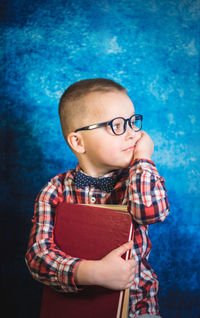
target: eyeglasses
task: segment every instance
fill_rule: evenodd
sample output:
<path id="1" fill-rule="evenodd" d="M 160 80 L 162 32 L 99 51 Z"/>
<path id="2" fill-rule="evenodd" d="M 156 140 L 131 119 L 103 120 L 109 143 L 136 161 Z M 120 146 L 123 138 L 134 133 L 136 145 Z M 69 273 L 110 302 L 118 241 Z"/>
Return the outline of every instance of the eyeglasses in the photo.
<path id="1" fill-rule="evenodd" d="M 127 128 L 127 123 L 129 124 L 130 128 L 134 130 L 136 132 L 142 129 L 142 124 L 143 116 L 139 114 L 136 114 L 127 119 L 122 118 L 124 117 L 118 117 L 113 119 L 113 120 L 106 122 L 95 124 L 83 127 L 75 130 L 75 132 L 81 131 L 84 130 L 91 130 L 96 129 L 102 127 L 106 127 L 110 126 L 110 127 L 115 135 L 120 135 L 124 134 Z"/>

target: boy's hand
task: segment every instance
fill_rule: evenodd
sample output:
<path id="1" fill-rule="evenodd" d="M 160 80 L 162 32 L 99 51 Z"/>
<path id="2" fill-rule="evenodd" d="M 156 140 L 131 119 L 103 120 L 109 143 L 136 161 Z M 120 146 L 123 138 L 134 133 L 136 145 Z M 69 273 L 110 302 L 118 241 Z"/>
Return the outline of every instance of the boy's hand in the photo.
<path id="1" fill-rule="evenodd" d="M 118 248 L 115 249 L 99 261 L 82 261 L 79 265 L 77 272 L 77 283 L 81 285 L 97 285 L 111 289 L 116 290 L 122 290 L 128 288 L 132 285 L 136 267 L 136 261 L 132 259 L 124 260 L 121 256 L 125 253 L 132 248 L 133 243 L 132 241 L 124 244 Z"/>
<path id="2" fill-rule="evenodd" d="M 107 255 L 101 260 L 100 260 L 98 265 L 96 269 L 98 274 L 97 277 L 97 283 L 102 286 L 108 288 L 115 290 L 120 290 L 128 288 L 132 285 L 136 267 L 136 261 L 130 259 L 125 261 L 122 257 L 122 255 L 132 248 L 133 242 L 127 242 L 118 248 L 114 250 Z"/>
<path id="3" fill-rule="evenodd" d="M 153 153 L 154 149 L 154 145 L 152 140 L 148 134 L 146 132 L 142 131 L 141 132 L 141 138 L 137 141 L 134 152 L 134 160 L 137 159 L 147 159 L 151 160 L 151 157 Z"/>

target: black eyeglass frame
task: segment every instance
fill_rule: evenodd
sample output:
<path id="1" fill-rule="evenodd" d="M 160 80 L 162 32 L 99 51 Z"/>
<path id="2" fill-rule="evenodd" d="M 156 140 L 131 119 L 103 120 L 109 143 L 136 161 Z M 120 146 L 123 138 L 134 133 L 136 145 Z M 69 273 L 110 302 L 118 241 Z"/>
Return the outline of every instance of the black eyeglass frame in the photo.
<path id="1" fill-rule="evenodd" d="M 139 114 L 135 114 L 130 117 L 131 118 L 126 119 L 122 117 L 117 117 L 113 119 L 110 121 L 95 124 L 83 127 L 75 130 L 74 132 L 82 131 L 87 130 L 91 130 L 107 126 L 110 126 L 112 130 L 115 135 L 121 135 L 125 133 L 127 125 L 127 121 L 131 129 L 135 129 L 131 126 L 131 121 L 135 116 L 135 120 L 141 120 L 141 126 L 137 130 L 133 130 L 136 132 L 141 130 L 142 128 L 143 115 Z M 124 131 L 122 133 L 118 134 L 114 131 L 112 122 L 117 119 L 123 119 L 124 121 Z"/>

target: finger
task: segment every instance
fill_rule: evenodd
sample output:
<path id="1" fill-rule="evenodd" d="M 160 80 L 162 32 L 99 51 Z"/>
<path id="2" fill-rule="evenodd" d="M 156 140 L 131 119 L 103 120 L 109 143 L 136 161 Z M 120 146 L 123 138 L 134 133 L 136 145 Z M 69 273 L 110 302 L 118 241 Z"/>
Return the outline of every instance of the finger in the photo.
<path id="1" fill-rule="evenodd" d="M 127 260 L 127 264 L 128 262 L 132 268 L 135 268 L 137 264 L 137 261 L 135 259 L 131 258 Z"/>
<path id="2" fill-rule="evenodd" d="M 135 275 L 135 273 L 131 275 L 129 279 L 129 283 L 133 282 Z"/>
<path id="3" fill-rule="evenodd" d="M 141 136 L 144 136 L 145 135 L 145 131 L 144 130 L 140 130 Z"/>
<path id="4" fill-rule="evenodd" d="M 117 254 L 117 255 L 121 256 L 127 252 L 127 251 L 131 249 L 133 245 L 133 241 L 130 241 L 122 245 L 115 250 Z"/>

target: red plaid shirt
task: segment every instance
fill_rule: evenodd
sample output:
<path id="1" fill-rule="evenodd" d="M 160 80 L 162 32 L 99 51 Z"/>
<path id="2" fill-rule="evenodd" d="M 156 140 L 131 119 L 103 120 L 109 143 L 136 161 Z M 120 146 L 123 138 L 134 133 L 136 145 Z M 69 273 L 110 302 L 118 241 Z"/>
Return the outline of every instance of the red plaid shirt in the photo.
<path id="1" fill-rule="evenodd" d="M 91 204 L 119 204 L 127 205 L 129 210 L 133 214 L 134 233 L 133 257 L 138 260 L 138 267 L 133 284 L 130 290 L 130 312 L 129 317 L 135 317 L 139 314 L 158 314 L 157 294 L 158 288 L 158 283 L 157 278 L 151 267 L 147 262 L 151 247 L 151 243 L 148 237 L 148 225 L 158 222 L 163 221 L 169 212 L 169 208 L 164 183 L 164 179 L 160 177 L 153 162 L 148 160 L 136 160 L 131 167 L 119 170 L 109 173 L 105 176 L 113 176 L 116 183 L 113 190 L 109 193 L 103 192 L 91 185 L 83 189 L 77 189 L 75 183 L 75 178 L 76 172 L 79 168 L 68 170 L 65 174 L 60 174 L 55 177 L 42 189 L 37 198 L 35 204 L 35 209 L 33 221 L 33 227 L 31 232 L 28 250 L 26 256 L 26 262 L 34 278 L 50 286 L 59 291 L 68 292 L 77 292 L 78 289 L 74 281 L 74 270 L 81 259 L 75 258 L 62 252 L 54 242 L 53 230 L 56 206 L 63 201 L 70 203 Z"/>

